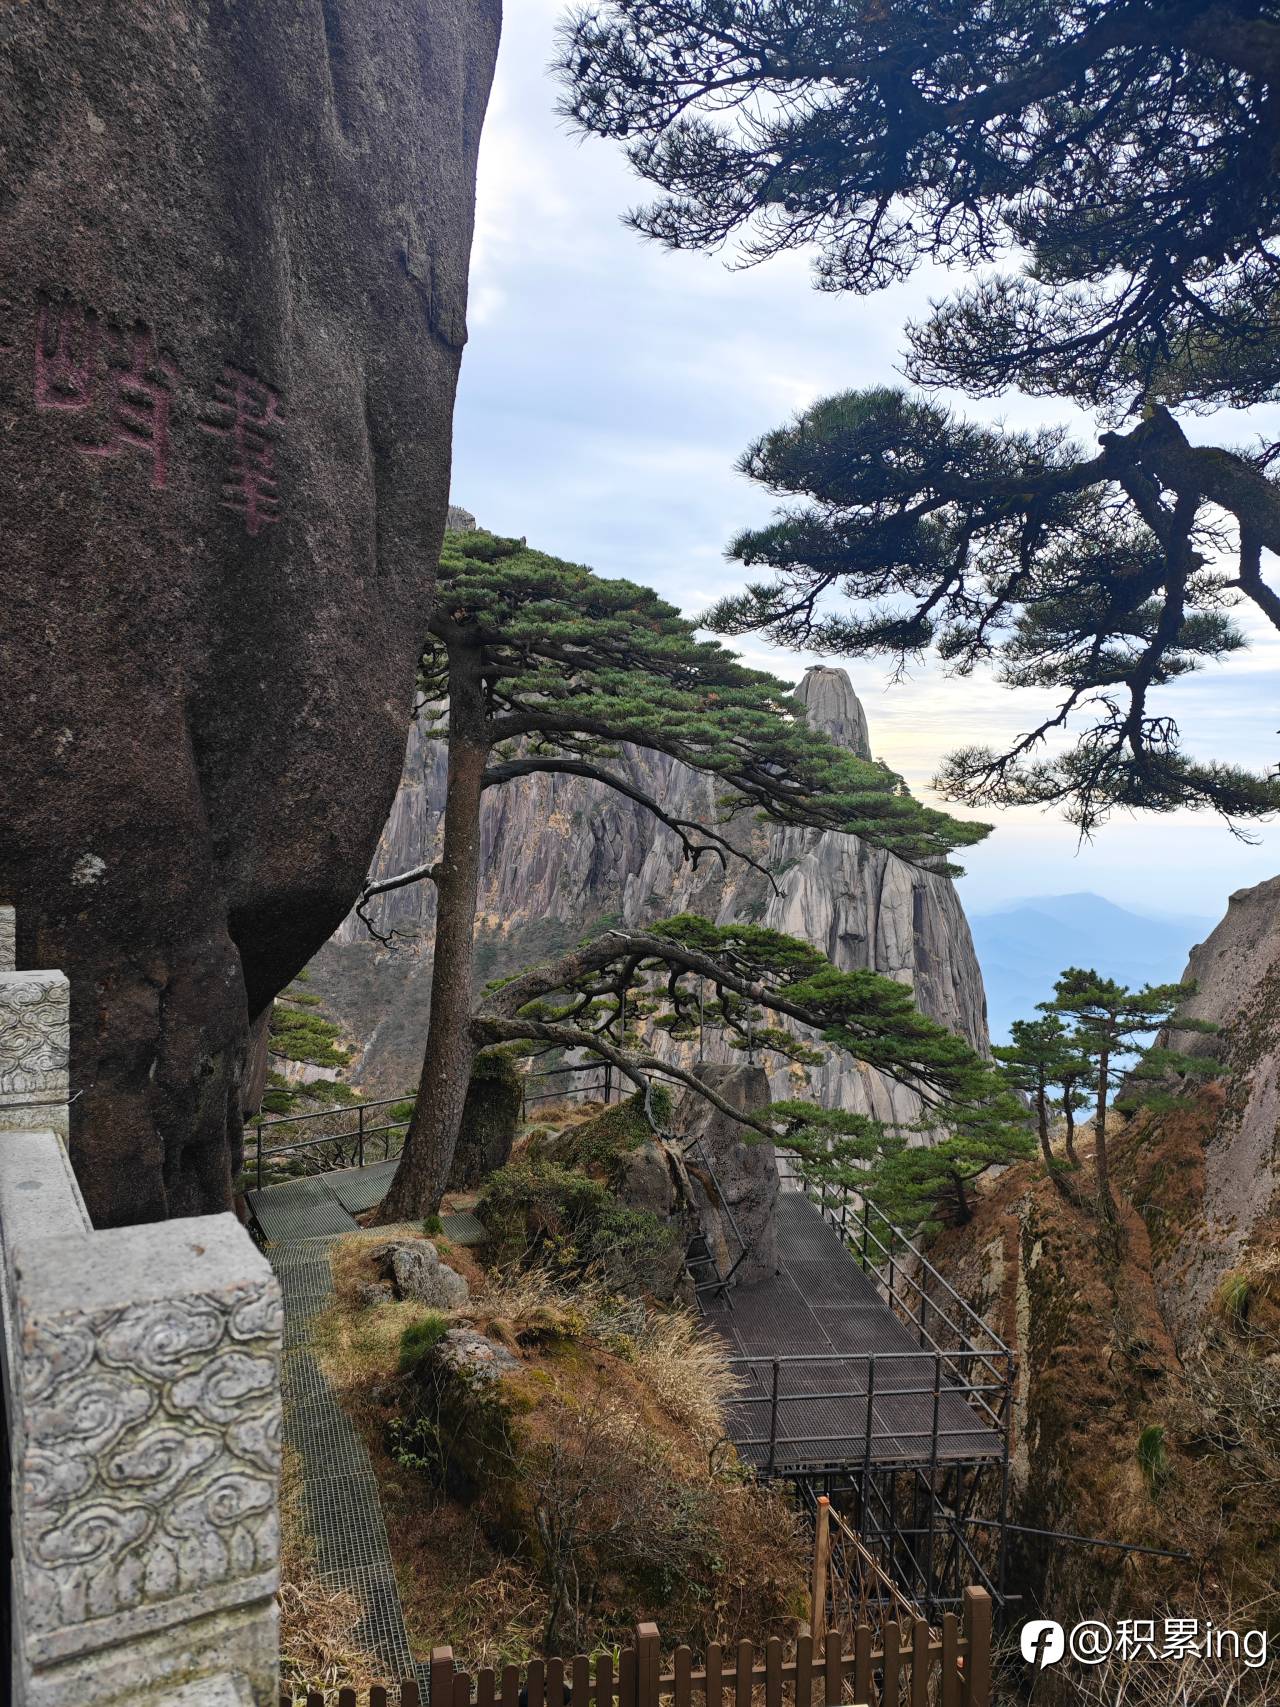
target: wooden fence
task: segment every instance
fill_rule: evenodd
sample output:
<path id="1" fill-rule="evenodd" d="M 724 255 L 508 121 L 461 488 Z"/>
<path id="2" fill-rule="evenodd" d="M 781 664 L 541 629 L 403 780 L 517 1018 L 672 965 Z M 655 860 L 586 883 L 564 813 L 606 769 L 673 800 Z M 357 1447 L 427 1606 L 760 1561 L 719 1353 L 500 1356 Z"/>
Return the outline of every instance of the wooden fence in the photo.
<path id="1" fill-rule="evenodd" d="M 434 1648 L 431 1660 L 429 1707 L 614 1707 L 726 1707 L 725 1690 L 730 1691 L 730 1707 L 804 1707 L 990 1707 L 992 1610 L 987 1592 L 973 1587 L 965 1591 L 963 1620 L 946 1613 L 936 1634 L 923 1619 L 885 1623 L 880 1641 L 869 1625 L 857 1626 L 852 1653 L 844 1652 L 840 1634 L 832 1631 L 816 1646 L 808 1634 L 798 1638 L 794 1658 L 784 1661 L 782 1641 L 771 1638 L 760 1657 L 749 1641 L 709 1647 L 702 1669 L 695 1669 L 689 1647 L 676 1648 L 670 1672 L 662 1672 L 659 1631 L 652 1622 L 638 1625 L 634 1643 L 619 1653 L 531 1662 L 525 1667 L 483 1668 L 474 1675 L 456 1668 L 451 1647 Z M 369 1707 L 421 1707 L 418 1684 L 405 1681 L 396 1691 L 376 1686 L 367 1693 Z M 362 1707 L 356 1690 L 339 1691 L 337 1707 Z M 325 1707 L 319 1692 L 307 1696 L 307 1707 Z M 293 1697 L 282 1693 L 279 1707 L 294 1707 Z"/>

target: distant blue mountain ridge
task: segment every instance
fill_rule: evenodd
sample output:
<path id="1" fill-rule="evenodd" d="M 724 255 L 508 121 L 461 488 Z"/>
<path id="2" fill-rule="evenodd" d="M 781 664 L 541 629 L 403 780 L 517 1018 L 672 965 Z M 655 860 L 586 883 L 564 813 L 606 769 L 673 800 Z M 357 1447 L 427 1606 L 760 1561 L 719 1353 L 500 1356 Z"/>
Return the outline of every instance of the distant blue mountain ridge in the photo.
<path id="1" fill-rule="evenodd" d="M 1182 977 L 1190 949 L 1209 934 L 1217 920 L 1189 916 L 1141 914 L 1088 892 L 1058 896 L 1020 898 L 1006 906 L 970 914 L 970 925 L 986 989 L 990 1033 L 994 1043 L 1008 1042 L 1010 1024 L 1016 1019 L 1037 1017 L 1036 1004 L 1052 998 L 1054 981 L 1069 966 L 1083 966 L 1130 985 L 1172 982 Z"/>

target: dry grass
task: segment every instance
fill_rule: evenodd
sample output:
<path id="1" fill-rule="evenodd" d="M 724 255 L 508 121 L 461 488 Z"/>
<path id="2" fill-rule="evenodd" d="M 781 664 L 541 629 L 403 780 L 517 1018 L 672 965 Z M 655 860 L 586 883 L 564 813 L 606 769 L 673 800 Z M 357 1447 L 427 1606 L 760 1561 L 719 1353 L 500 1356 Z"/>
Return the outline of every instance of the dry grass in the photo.
<path id="1" fill-rule="evenodd" d="M 641 1516 L 641 1507 L 662 1495 L 675 1510 L 720 1533 L 661 1546 L 654 1567 L 665 1571 L 680 1548 L 717 1555 L 724 1563 L 694 1572 L 708 1625 L 730 1633 L 776 1633 L 794 1617 L 789 1585 L 804 1578 L 793 1522 L 770 1498 L 729 1478 L 708 1482 L 710 1447 L 723 1436 L 721 1404 L 733 1385 L 718 1347 L 702 1338 L 692 1315 L 651 1310 L 639 1301 L 617 1298 L 594 1278 L 569 1289 L 545 1271 L 484 1272 L 465 1253 L 440 1245 L 444 1258 L 468 1275 L 473 1296 L 451 1316 L 506 1344 L 523 1357 L 537 1401 L 521 1418 L 532 1465 L 553 1447 L 590 1445 L 582 1456 L 593 1481 L 607 1481 L 610 1519 Z M 389 1239 L 419 1235 L 419 1228 L 365 1230 L 333 1245 L 336 1302 L 315 1325 L 315 1345 L 322 1367 L 365 1439 L 377 1477 L 410 1639 L 419 1655 L 434 1643 L 449 1642 L 469 1666 L 523 1661 L 540 1653 L 550 1605 L 544 1571 L 505 1553 L 487 1531 L 484 1504 L 463 1505 L 390 1456 L 387 1431 L 409 1396 L 398 1368 L 401 1335 L 426 1313 L 422 1306 L 402 1301 L 364 1302 L 363 1288 L 377 1277 L 372 1251 Z M 618 1634 L 612 1577 L 608 1571 L 583 1619 L 582 1637 Z M 666 1511 L 650 1513 L 655 1537 L 672 1518 Z M 601 1461 L 615 1465 L 621 1476 L 601 1475 Z"/>
<path id="2" fill-rule="evenodd" d="M 696 1318 L 686 1311 L 665 1314 L 651 1313 L 637 1338 L 635 1367 L 638 1375 L 665 1414 L 675 1422 L 689 1429 L 704 1447 L 710 1449 L 725 1433 L 724 1407 L 737 1385 L 721 1343 L 702 1331 Z"/>

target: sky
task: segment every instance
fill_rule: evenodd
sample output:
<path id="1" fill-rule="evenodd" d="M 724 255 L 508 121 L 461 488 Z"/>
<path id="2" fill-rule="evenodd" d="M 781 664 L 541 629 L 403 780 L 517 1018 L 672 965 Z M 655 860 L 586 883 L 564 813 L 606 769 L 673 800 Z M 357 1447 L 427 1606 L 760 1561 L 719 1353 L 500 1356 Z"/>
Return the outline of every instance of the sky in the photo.
<path id="1" fill-rule="evenodd" d="M 647 196 L 616 145 L 575 136 L 555 115 L 556 86 L 547 72 L 563 0 L 524 0 L 507 8 L 495 86 L 483 134 L 466 349 L 456 411 L 452 496 L 491 530 L 517 536 L 559 556 L 651 585 L 693 618 L 746 577 L 723 553 L 734 533 L 768 519 L 773 500 L 734 470 L 748 444 L 821 396 L 850 387 L 900 382 L 901 326 L 958 281 L 937 269 L 869 299 L 813 290 L 806 256 L 792 255 L 743 271 L 729 257 L 668 253 L 623 227 L 621 213 Z M 1251 828 L 1251 846 L 1205 815 L 1117 817 L 1085 846 L 1059 817 L 1021 810 L 976 813 L 997 826 L 984 843 L 965 851 L 961 895 L 975 912 L 1021 897 L 1089 890 L 1141 912 L 1217 916 L 1232 891 L 1280 873 L 1280 825 Z M 926 663 L 895 684 L 884 661 L 784 652 L 746 638 L 734 643 L 748 661 L 793 681 L 814 661 L 845 667 L 868 713 L 873 747 L 924 799 L 940 759 L 955 746 L 1000 741 L 1032 724 L 1046 699 L 980 678 L 957 680 Z M 1264 768 L 1276 757 L 1275 685 L 1280 639 L 1258 618 L 1253 649 L 1166 695 L 1192 751 Z M 1090 440 L 1098 428 L 1053 400 L 1012 396 L 991 404 L 963 403 L 966 413 L 1021 427 L 1066 420 Z M 1262 430 L 1280 438 L 1280 409 L 1186 424 L 1190 436 L 1245 443 Z"/>

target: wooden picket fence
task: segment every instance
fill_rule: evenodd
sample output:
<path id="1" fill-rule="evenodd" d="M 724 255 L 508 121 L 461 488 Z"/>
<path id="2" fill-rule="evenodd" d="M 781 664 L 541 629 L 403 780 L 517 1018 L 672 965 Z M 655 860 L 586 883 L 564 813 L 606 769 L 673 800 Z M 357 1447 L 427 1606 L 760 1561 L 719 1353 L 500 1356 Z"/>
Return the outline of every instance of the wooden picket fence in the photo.
<path id="1" fill-rule="evenodd" d="M 946 1613 L 937 1632 L 922 1619 L 885 1623 L 880 1641 L 868 1624 L 857 1626 L 852 1653 L 844 1652 L 840 1633 L 829 1632 L 817 1647 L 807 1634 L 797 1639 L 794 1659 L 784 1661 L 782 1641 L 770 1639 L 759 1657 L 750 1642 L 711 1645 L 699 1670 L 687 1645 L 675 1649 L 670 1672 L 662 1672 L 660 1635 L 655 1623 L 638 1624 L 634 1644 L 614 1654 L 534 1661 L 523 1667 L 483 1668 L 473 1675 L 456 1667 L 451 1647 L 432 1649 L 429 1707 L 615 1707 L 725 1707 L 725 1689 L 731 1691 L 731 1707 L 783 1707 L 788 1698 L 794 1707 L 991 1707 L 992 1605 L 985 1590 L 965 1590 L 963 1620 Z M 407 1681 L 394 1691 L 378 1685 L 368 1691 L 367 1707 L 421 1707 L 419 1685 Z M 363 1707 L 355 1689 L 338 1692 L 338 1707 Z M 319 1692 L 307 1696 L 307 1707 L 325 1707 Z M 294 1698 L 282 1693 L 279 1707 L 295 1707 Z"/>

